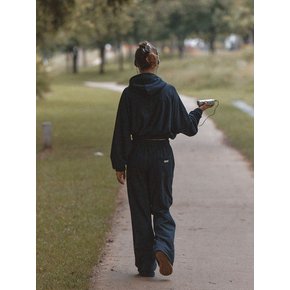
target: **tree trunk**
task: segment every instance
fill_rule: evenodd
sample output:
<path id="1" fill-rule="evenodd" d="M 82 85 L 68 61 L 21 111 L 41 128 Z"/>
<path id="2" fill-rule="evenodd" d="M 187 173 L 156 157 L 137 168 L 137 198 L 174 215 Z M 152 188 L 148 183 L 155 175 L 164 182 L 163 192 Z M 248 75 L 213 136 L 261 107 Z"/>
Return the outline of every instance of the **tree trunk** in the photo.
<path id="1" fill-rule="evenodd" d="M 101 57 L 100 69 L 99 73 L 102 74 L 106 73 L 105 72 L 104 68 L 105 64 L 105 46 L 106 45 L 102 44 L 100 46 L 100 59 Z"/>
<path id="2" fill-rule="evenodd" d="M 70 63 L 71 53 L 70 52 L 66 52 L 66 71 L 67 73 L 70 72 Z"/>
<path id="3" fill-rule="evenodd" d="M 183 39 L 181 40 L 182 39 L 178 40 L 178 47 L 179 57 L 181 60 L 184 56 L 184 48 L 185 50 L 184 45 L 184 41 Z"/>
<path id="4" fill-rule="evenodd" d="M 73 50 L 73 72 L 75 75 L 78 71 L 78 51 L 77 47 L 74 47 Z"/>
<path id="5" fill-rule="evenodd" d="M 124 58 L 122 48 L 122 43 L 120 42 L 118 42 L 117 45 L 118 60 L 119 66 L 119 71 L 123 71 L 124 69 Z"/>
<path id="6" fill-rule="evenodd" d="M 83 58 L 82 61 L 82 65 L 83 67 L 87 67 L 87 59 L 86 48 L 82 48 L 82 54 Z"/>
<path id="7" fill-rule="evenodd" d="M 43 149 L 48 149 L 52 148 L 52 126 L 51 122 L 44 122 L 43 121 L 42 126 Z"/>
<path id="8" fill-rule="evenodd" d="M 216 53 L 215 52 L 215 45 L 216 35 L 215 31 L 212 31 L 209 38 L 209 49 L 212 54 Z"/>
<path id="9" fill-rule="evenodd" d="M 75 75 L 78 71 L 77 66 L 77 56 L 73 56 L 73 72 Z"/>
<path id="10" fill-rule="evenodd" d="M 249 43 L 253 45 L 254 45 L 254 28 L 253 28 L 251 29 L 250 30 L 249 39 Z"/>
<path id="11" fill-rule="evenodd" d="M 175 43 L 171 38 L 170 45 L 170 54 L 173 55 L 175 51 Z"/>

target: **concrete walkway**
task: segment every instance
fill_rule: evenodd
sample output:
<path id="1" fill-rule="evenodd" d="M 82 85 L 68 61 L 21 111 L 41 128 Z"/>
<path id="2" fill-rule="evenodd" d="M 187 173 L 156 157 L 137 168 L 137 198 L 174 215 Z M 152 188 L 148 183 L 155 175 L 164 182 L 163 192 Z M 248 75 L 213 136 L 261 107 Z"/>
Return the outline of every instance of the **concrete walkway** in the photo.
<path id="1" fill-rule="evenodd" d="M 125 186 L 121 187 L 119 198 L 119 204 L 115 217 L 112 230 L 101 263 L 95 267 L 91 288 L 95 290 L 108 289 L 139 289 L 212 290 L 250 290 L 254 289 L 253 274 L 254 241 L 253 232 L 253 173 L 249 166 L 240 153 L 225 144 L 223 133 L 215 128 L 213 121 L 209 118 L 201 128 L 197 135 L 190 138 L 180 134 L 171 143 L 174 152 L 176 166 L 173 187 L 173 204 L 171 211 L 177 225 L 175 242 L 176 256 L 174 267 L 174 272 L 171 276 L 165 277 L 156 272 L 156 278 L 142 278 L 137 276 L 134 261 L 130 215 Z M 195 100 L 183 96 L 182 99 L 188 110 L 196 107 Z M 121 91 L 125 87 L 119 87 L 112 83 L 108 84 L 102 83 L 99 87 Z M 86 83 L 90 86 L 98 88 L 98 83 Z"/>

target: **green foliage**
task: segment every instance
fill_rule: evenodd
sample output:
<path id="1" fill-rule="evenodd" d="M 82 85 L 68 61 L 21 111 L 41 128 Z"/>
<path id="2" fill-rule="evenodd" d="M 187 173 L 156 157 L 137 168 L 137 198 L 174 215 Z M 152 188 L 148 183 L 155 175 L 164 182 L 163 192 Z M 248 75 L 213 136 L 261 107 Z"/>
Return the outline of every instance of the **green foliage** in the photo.
<path id="1" fill-rule="evenodd" d="M 181 1 L 175 2 L 174 0 L 171 4 L 170 11 L 168 15 L 168 22 L 169 34 L 173 40 L 177 40 L 177 45 L 179 49 L 179 54 L 181 58 L 183 56 L 184 48 L 184 42 L 185 38 L 192 34 L 193 32 L 197 32 L 196 21 L 196 1 Z"/>
<path id="2" fill-rule="evenodd" d="M 55 47 L 67 48 L 70 43 L 85 48 L 99 48 L 101 59 L 100 72 L 104 72 L 105 58 L 105 44 L 109 43 L 115 46 L 119 52 L 121 63 L 123 58 L 120 49 L 121 43 L 126 42 L 135 44 L 143 40 L 148 40 L 163 46 L 168 46 L 173 49 L 177 47 L 181 57 L 184 52 L 184 39 L 190 37 L 198 37 L 204 39 L 209 45 L 211 51 L 215 52 L 215 43 L 217 39 L 231 33 L 240 33 L 244 40 L 253 39 L 253 4 L 251 0 L 182 0 L 178 1 L 156 0 L 94 0 L 71 0 L 59 1 L 53 6 L 55 0 L 46 1 L 42 0 L 37 0 L 37 42 L 39 47 L 46 50 Z"/>
<path id="3" fill-rule="evenodd" d="M 132 26 L 132 16 L 128 13 L 130 5 L 129 1 L 116 1 L 100 0 L 96 1 L 86 0 L 75 0 L 76 7 L 73 11 L 69 18 L 69 20 L 66 25 L 64 25 L 59 33 L 57 40 L 64 43 L 73 38 L 77 41 L 79 45 L 84 46 L 97 45 L 110 42 L 114 42 L 116 39 L 124 36 Z"/>
<path id="4" fill-rule="evenodd" d="M 235 5 L 232 5 L 232 7 L 230 17 L 230 30 L 236 33 L 239 34 L 245 39 L 253 37 L 254 27 L 254 2 L 251 0 L 236 0 L 234 1 Z"/>
<path id="5" fill-rule="evenodd" d="M 158 1 L 148 0 L 146 1 L 136 1 L 139 9 L 133 7 L 132 14 L 134 20 L 133 30 L 129 33 L 136 42 L 144 39 L 148 39 L 152 41 L 173 41 L 179 48 L 182 52 L 184 39 L 188 37 L 200 37 L 208 42 L 212 53 L 215 49 L 215 42 L 218 37 L 234 32 L 242 32 L 252 20 L 253 16 L 253 10 L 249 9 L 249 0 L 238 0 L 234 1 L 226 0 L 198 0 L 194 1 L 188 0 L 172 1 L 160 0 Z"/>
<path id="6" fill-rule="evenodd" d="M 218 34 L 220 34 L 228 32 L 228 18 L 230 9 L 231 1 L 227 0 L 200 0 L 198 6 L 196 16 L 197 26 L 197 30 L 198 34 L 202 36 L 206 40 L 209 42 L 210 49 L 213 53 L 215 50 L 215 42 L 217 38 Z"/>
<path id="7" fill-rule="evenodd" d="M 52 42 L 60 42 L 64 43 L 71 39 L 76 39 L 78 44 L 86 47 L 94 44 L 99 46 L 109 42 L 113 44 L 124 40 L 136 42 L 146 39 L 153 41 L 161 41 L 175 40 L 182 43 L 185 38 L 191 36 L 198 36 L 212 43 L 212 49 L 214 49 L 214 42 L 218 35 L 234 32 L 244 35 L 253 31 L 253 3 L 249 0 L 198 0 L 194 1 L 188 0 L 173 1 L 161 0 L 137 0 L 133 1 L 117 0 L 100 0 L 96 1 L 86 0 L 45 1 L 37 0 L 37 45 L 44 43 L 48 45 Z M 50 34 L 59 30 L 59 34 L 54 40 Z"/>
<path id="8" fill-rule="evenodd" d="M 45 47 L 49 42 L 49 38 L 62 26 L 74 7 L 75 0 L 64 0 L 60 1 L 56 0 L 36 0 L 36 38 L 38 47 Z"/>
<path id="9" fill-rule="evenodd" d="M 131 28 L 133 23 L 132 19 L 132 15 L 129 14 L 130 5 L 124 5 L 125 1 L 110 1 L 108 5 L 108 0 L 99 0 L 98 2 L 89 0 L 76 0 L 77 9 L 75 9 L 70 21 L 67 26 L 65 26 L 61 32 L 61 37 L 58 38 L 63 40 L 62 41 L 67 42 L 72 39 L 81 46 L 85 47 L 90 46 L 94 46 L 100 49 L 101 62 L 100 71 L 102 73 L 104 72 L 105 56 L 105 44 L 108 43 L 115 44 L 116 46 L 120 46 L 120 44 Z"/>

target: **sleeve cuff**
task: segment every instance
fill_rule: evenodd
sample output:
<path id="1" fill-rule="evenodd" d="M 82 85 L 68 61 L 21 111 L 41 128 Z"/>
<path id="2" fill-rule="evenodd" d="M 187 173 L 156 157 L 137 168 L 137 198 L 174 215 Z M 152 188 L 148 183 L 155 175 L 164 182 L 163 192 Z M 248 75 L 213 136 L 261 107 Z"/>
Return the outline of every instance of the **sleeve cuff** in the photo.
<path id="1" fill-rule="evenodd" d="M 121 171 L 119 172 L 124 171 L 127 169 L 124 167 L 117 167 L 113 168 L 117 171 Z"/>
<path id="2" fill-rule="evenodd" d="M 200 113 L 201 116 L 203 112 L 204 111 L 199 108 L 197 108 L 193 111 L 196 111 Z"/>

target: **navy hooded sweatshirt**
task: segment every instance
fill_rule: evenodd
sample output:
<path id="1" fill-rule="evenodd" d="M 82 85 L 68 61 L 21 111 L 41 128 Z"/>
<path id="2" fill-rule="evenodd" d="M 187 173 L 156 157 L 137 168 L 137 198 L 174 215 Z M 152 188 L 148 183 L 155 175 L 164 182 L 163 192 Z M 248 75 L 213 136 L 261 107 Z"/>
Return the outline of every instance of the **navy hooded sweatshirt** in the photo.
<path id="1" fill-rule="evenodd" d="M 128 87 L 124 89 L 120 99 L 116 119 L 111 150 L 111 159 L 113 168 L 117 171 L 124 171 L 126 167 L 127 161 L 132 145 L 132 140 L 139 138 L 149 139 L 160 138 L 167 138 L 174 139 L 178 133 L 182 133 L 188 136 L 192 136 L 196 134 L 198 130 L 198 124 L 202 114 L 202 110 L 197 108 L 188 114 L 175 88 L 171 85 L 165 82 L 155 74 L 149 73 L 141 73 L 131 78 Z"/>

